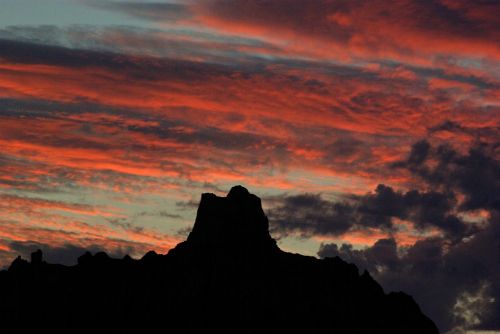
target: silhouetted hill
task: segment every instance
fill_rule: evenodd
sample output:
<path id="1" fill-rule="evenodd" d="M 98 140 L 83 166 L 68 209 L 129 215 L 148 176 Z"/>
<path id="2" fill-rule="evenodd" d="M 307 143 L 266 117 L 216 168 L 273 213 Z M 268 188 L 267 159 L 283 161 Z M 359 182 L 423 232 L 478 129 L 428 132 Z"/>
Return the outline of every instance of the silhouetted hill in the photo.
<path id="1" fill-rule="evenodd" d="M 169 333 L 337 333 L 431 334 L 438 332 L 432 321 L 422 314 L 418 306 L 411 297 L 401 292 L 386 294 L 366 271 L 360 276 L 355 265 L 349 264 L 338 258 L 319 259 L 281 251 L 268 233 L 268 221 L 261 207 L 260 199 L 238 185 L 225 198 L 203 193 L 194 227 L 188 238 L 165 255 L 149 252 L 141 260 L 109 258 L 105 253 L 85 254 L 78 259 L 78 264 L 70 267 L 44 262 L 40 251 L 33 253 L 31 263 L 18 257 L 8 270 L 0 273 L 0 333 L 16 333 L 34 331 L 77 333 L 81 332 L 118 333 L 128 332 L 149 333 L 158 332 Z"/>

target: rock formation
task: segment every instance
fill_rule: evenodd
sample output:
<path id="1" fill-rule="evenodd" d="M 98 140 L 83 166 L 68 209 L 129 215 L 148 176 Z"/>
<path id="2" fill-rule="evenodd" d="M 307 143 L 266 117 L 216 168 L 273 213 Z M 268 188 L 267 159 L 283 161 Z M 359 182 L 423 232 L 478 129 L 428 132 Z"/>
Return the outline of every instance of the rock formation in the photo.
<path id="1" fill-rule="evenodd" d="M 338 258 L 319 259 L 281 251 L 268 233 L 268 221 L 261 207 L 260 199 L 240 186 L 231 189 L 226 198 L 203 193 L 193 229 L 188 238 L 165 255 L 148 252 L 140 261 L 131 258 L 113 259 L 102 253 L 81 255 L 76 266 L 69 267 L 44 262 L 40 250 L 33 254 L 31 263 L 19 258 L 14 261 L 8 271 L 0 272 L 0 332 L 5 333 L 19 333 L 29 331 L 122 333 L 127 332 L 150 333 L 160 331 L 166 333 L 331 333 L 438 334 L 434 323 L 424 315 L 411 297 L 401 292 L 386 294 L 367 272 L 360 275 L 355 265 L 349 264 Z"/>

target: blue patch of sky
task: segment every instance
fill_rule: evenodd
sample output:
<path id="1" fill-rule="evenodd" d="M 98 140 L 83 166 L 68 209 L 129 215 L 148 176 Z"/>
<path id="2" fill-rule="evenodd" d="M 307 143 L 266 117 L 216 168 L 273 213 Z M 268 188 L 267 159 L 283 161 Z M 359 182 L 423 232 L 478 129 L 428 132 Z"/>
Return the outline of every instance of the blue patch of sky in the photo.
<path id="1" fill-rule="evenodd" d="M 153 27 L 154 23 L 131 17 L 123 13 L 103 10 L 87 5 L 84 1 L 68 0 L 0 0 L 0 28 L 4 28 L 8 26 L 29 25 L 29 26 L 46 25 L 66 26 L 69 25 L 92 25 L 94 26 L 130 24 L 135 26 L 148 27 Z"/>

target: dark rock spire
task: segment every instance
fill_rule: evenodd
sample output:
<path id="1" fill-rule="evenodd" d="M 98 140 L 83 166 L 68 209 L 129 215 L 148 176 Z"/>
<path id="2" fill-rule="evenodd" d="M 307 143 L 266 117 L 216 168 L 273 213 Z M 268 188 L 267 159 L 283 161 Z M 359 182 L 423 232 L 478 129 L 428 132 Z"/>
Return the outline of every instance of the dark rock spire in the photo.
<path id="1" fill-rule="evenodd" d="M 193 248 L 199 248 L 225 251 L 232 252 L 240 250 L 244 250 L 255 253 L 277 251 L 276 243 L 269 234 L 269 225 L 268 220 L 262 208 L 260 198 L 252 194 L 245 188 L 241 186 L 235 186 L 230 191 L 226 197 L 219 197 L 210 193 L 204 193 L 201 198 L 194 226 L 188 237 L 186 244 Z"/>

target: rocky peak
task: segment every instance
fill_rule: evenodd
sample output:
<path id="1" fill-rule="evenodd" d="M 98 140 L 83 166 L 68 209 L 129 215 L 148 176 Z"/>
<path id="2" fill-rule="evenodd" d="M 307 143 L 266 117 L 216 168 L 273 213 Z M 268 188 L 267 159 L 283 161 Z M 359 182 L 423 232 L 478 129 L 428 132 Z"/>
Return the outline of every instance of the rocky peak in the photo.
<path id="1" fill-rule="evenodd" d="M 245 188 L 239 185 L 232 188 L 229 192 L 226 197 L 220 197 L 210 193 L 206 193 L 202 194 L 193 229 L 189 235 L 186 243 L 191 247 L 197 247 L 223 249 L 229 248 L 233 249 L 246 249 L 254 251 L 260 251 L 277 249 L 276 243 L 271 237 L 268 230 L 269 225 L 268 220 L 262 208 L 260 198 L 252 194 Z"/>
<path id="2" fill-rule="evenodd" d="M 425 316 L 411 297 L 402 293 L 386 294 L 368 272 L 359 275 L 357 267 L 338 258 L 319 259 L 280 251 L 268 231 L 268 221 L 262 209 L 260 199 L 241 186 L 235 186 L 224 198 L 209 193 L 202 195 L 194 227 L 187 240 L 165 255 L 149 252 L 140 260 L 111 258 L 104 253 L 86 254 L 78 259 L 78 265 L 70 267 L 45 263 L 40 251 L 33 253 L 31 263 L 20 258 L 16 259 L 7 272 L 0 272 L 0 327 L 2 333 L 47 332 L 90 332 L 98 328 L 103 332 L 153 332 L 167 323 L 172 333 L 188 333 L 214 332 L 222 334 L 238 332 L 251 333 L 336 333 L 437 334 L 438 330 L 430 319 Z"/>

